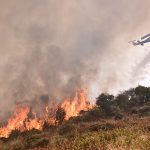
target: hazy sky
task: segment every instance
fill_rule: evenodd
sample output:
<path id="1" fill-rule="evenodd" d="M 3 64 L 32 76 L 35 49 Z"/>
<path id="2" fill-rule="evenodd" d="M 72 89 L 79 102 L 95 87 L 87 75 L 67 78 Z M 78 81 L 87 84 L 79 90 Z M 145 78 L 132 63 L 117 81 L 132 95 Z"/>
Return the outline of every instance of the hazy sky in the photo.
<path id="1" fill-rule="evenodd" d="M 150 43 L 143 47 L 139 46 L 135 47 L 128 43 L 128 41 L 136 39 L 150 32 L 150 15 L 149 11 L 150 1 L 146 0 L 143 1 L 139 0 L 67 0 L 0 0 L 0 108 L 7 108 L 16 101 L 30 100 L 44 93 L 49 94 L 52 99 L 60 99 L 71 94 L 78 88 L 86 85 L 89 89 L 89 93 L 90 97 L 96 97 L 102 92 L 110 92 L 115 93 L 123 89 L 133 87 L 141 83 L 146 85 L 150 85 L 150 63 Z"/>

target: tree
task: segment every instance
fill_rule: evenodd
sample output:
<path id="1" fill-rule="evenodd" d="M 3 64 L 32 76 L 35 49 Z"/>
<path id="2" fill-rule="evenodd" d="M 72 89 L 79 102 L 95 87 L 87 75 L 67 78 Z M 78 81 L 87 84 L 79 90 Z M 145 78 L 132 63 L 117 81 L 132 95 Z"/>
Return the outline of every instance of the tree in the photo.
<path id="1" fill-rule="evenodd" d="M 113 115 L 113 111 L 112 107 L 114 103 L 114 96 L 106 93 L 103 93 L 100 95 L 99 96 L 96 100 L 96 104 L 101 110 L 102 108 L 103 113 L 104 111 L 106 115 L 112 116 Z"/>
<path id="2" fill-rule="evenodd" d="M 96 100 L 96 105 L 102 107 L 107 105 L 113 102 L 114 98 L 114 96 L 106 93 L 103 93 L 100 95 L 99 96 Z"/>
<path id="3" fill-rule="evenodd" d="M 64 109 L 59 106 L 56 112 L 55 121 L 55 125 L 59 124 L 63 124 L 62 123 L 64 120 L 66 116 L 66 113 Z"/>
<path id="4" fill-rule="evenodd" d="M 128 94 L 124 93 L 120 93 L 116 98 L 115 100 L 117 105 L 118 105 L 120 109 L 122 109 L 126 111 L 127 110 L 130 103 Z"/>
<path id="5" fill-rule="evenodd" d="M 137 98 L 138 96 L 140 101 L 138 102 L 140 102 L 139 105 L 142 105 L 148 102 L 149 100 L 150 102 L 150 88 L 148 88 L 143 86 L 139 86 L 135 88 L 135 91 Z"/>

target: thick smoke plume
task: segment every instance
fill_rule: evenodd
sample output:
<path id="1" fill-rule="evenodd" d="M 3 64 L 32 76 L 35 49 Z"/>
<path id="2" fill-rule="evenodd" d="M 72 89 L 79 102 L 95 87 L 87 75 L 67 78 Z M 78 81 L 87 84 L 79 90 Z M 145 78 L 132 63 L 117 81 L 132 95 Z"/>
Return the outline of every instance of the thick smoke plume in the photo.
<path id="1" fill-rule="evenodd" d="M 0 11 L 0 97 L 0 104 L 1 116 L 5 111 L 7 112 L 16 101 L 22 101 L 35 99 L 43 94 L 48 94 L 51 99 L 61 100 L 63 97 L 70 96 L 78 88 L 86 85 L 89 89 L 90 97 L 95 97 L 101 92 L 111 92 L 115 93 L 122 88 L 127 88 L 135 85 L 140 81 L 138 69 L 139 67 L 141 72 L 146 70 L 141 67 L 147 67 L 149 55 L 149 51 L 148 47 L 134 47 L 127 42 L 149 32 L 150 21 L 149 8 L 150 1 L 146 0 L 142 1 L 138 0 L 132 0 L 132 2 L 128 0 L 70 0 L 15 0 L 11 1 L 7 0 L 1 0 Z"/>

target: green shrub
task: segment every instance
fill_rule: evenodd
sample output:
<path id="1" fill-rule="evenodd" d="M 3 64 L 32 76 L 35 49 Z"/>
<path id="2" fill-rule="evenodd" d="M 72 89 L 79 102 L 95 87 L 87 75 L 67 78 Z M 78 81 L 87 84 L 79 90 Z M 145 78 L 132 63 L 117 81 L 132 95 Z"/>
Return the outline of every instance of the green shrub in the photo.
<path id="1" fill-rule="evenodd" d="M 21 134 L 22 133 L 18 130 L 13 130 L 10 135 L 9 138 L 9 139 L 13 139 L 19 137 Z"/>
<path id="2" fill-rule="evenodd" d="M 75 117 L 71 117 L 69 120 L 70 122 L 75 123 L 85 122 L 94 121 L 99 119 L 105 116 L 104 115 L 104 114 L 100 108 L 96 107 L 94 107 L 94 108 L 87 111 L 83 113 L 78 116 Z"/>
<path id="3" fill-rule="evenodd" d="M 139 111 L 141 113 L 150 112 L 150 106 L 144 106 L 140 108 Z"/>
<path id="4" fill-rule="evenodd" d="M 94 121 L 99 119 L 103 117 L 104 115 L 104 114 L 100 108 L 96 107 L 94 107 L 94 108 L 88 111 L 84 114 L 82 115 L 81 120 L 82 121 L 86 122 L 90 121 Z"/>
<path id="5" fill-rule="evenodd" d="M 139 109 L 137 107 L 133 107 L 132 109 L 131 107 L 131 113 L 136 114 L 140 113 L 139 112 Z"/>

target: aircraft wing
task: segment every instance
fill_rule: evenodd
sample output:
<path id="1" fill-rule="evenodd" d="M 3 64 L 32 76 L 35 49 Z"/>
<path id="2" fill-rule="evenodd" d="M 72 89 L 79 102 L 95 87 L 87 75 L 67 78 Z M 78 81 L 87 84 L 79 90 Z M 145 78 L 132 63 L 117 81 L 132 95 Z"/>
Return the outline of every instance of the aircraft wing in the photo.
<path id="1" fill-rule="evenodd" d="M 146 39 L 144 38 L 150 37 L 150 33 L 142 37 L 140 38 L 142 39 Z"/>

